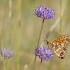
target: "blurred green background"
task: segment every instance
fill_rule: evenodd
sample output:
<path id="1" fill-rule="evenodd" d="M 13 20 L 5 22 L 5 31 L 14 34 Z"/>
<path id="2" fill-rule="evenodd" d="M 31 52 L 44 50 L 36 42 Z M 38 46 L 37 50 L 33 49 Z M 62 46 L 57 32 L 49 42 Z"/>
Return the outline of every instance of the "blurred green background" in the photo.
<path id="1" fill-rule="evenodd" d="M 3 58 L 4 57 L 0 56 L 0 70 L 34 70 L 34 55 L 35 46 L 37 45 L 39 34 L 42 22 L 42 19 L 34 15 L 33 15 L 35 11 L 36 7 L 40 6 L 41 5 L 54 9 L 55 13 L 56 11 L 56 15 L 55 19 L 50 19 L 45 20 L 43 29 L 40 41 L 40 46 L 41 44 L 42 43 L 44 39 L 43 37 L 45 37 L 48 32 L 50 32 L 48 38 L 48 39 L 50 42 L 56 38 L 61 35 L 66 35 L 66 34 L 70 35 L 70 0 L 0 0 L 0 50 L 4 47 L 9 47 L 7 48 L 13 49 L 14 53 L 13 57 L 10 59 L 6 59 L 4 63 Z M 44 62 L 40 65 L 40 60 L 41 59 L 37 58 L 35 66 L 36 67 L 35 69 L 38 70 L 40 69 L 38 68 L 41 67 L 41 69 L 40 70 L 70 70 L 70 47 L 69 45 L 68 49 L 65 59 L 62 60 L 60 59 L 56 56 L 54 56 L 54 58 L 52 60 L 48 61 L 42 61 Z"/>

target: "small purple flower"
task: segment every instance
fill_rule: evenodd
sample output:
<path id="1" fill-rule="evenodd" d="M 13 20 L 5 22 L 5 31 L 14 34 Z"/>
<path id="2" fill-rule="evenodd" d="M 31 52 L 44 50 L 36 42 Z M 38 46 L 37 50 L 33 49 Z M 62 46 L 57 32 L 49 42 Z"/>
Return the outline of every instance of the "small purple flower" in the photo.
<path id="1" fill-rule="evenodd" d="M 38 6 L 40 7 L 36 8 L 35 13 L 38 17 L 41 17 L 43 14 L 43 7 L 42 6 Z"/>
<path id="2" fill-rule="evenodd" d="M 8 49 L 9 48 L 3 48 L 1 51 L 1 55 L 5 58 L 11 58 L 13 55 L 13 51 Z"/>
<path id="3" fill-rule="evenodd" d="M 53 53 L 49 48 L 45 47 L 39 47 L 39 48 L 35 50 L 35 54 L 37 57 L 38 55 L 40 59 L 48 61 L 46 60 L 48 60 L 52 59 L 53 55 Z"/>
<path id="4" fill-rule="evenodd" d="M 42 6 L 38 6 L 40 7 L 37 7 L 35 11 L 35 15 L 36 15 L 41 18 L 44 19 L 50 19 L 55 17 L 55 13 L 54 10 L 53 10 L 50 8 L 43 8 Z"/>

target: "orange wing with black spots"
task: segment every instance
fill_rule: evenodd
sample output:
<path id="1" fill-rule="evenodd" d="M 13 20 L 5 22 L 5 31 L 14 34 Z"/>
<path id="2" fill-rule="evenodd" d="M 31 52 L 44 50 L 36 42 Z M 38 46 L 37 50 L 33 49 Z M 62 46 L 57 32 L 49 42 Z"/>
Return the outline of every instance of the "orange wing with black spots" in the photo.
<path id="1" fill-rule="evenodd" d="M 68 35 L 63 35 L 57 38 L 50 43 L 52 43 L 52 47 L 51 48 L 54 52 L 59 58 L 64 59 L 66 51 L 70 41 L 70 36 Z"/>
<path id="2" fill-rule="evenodd" d="M 46 41 L 50 49 L 51 47 L 52 50 L 59 58 L 64 59 L 66 51 L 67 51 L 67 48 L 70 42 L 70 36 L 68 35 L 63 35 L 55 39 L 51 42 L 48 42 Z"/>

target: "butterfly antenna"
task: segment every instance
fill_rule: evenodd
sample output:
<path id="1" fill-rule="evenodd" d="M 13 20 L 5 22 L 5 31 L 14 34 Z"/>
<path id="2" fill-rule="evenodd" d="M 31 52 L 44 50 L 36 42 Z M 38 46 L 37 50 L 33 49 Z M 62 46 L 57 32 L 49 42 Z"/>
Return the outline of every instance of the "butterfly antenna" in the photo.
<path id="1" fill-rule="evenodd" d="M 45 35 L 45 37 L 47 40 L 50 34 L 50 32 L 49 30 L 46 34 L 46 31 L 44 31 Z"/>
<path id="2" fill-rule="evenodd" d="M 43 36 L 45 42 L 47 43 L 45 44 L 49 44 L 51 43 L 47 40 L 49 36 L 49 30 L 47 34 L 46 33 L 44 38 Z M 45 34 L 45 31 L 44 32 Z"/>

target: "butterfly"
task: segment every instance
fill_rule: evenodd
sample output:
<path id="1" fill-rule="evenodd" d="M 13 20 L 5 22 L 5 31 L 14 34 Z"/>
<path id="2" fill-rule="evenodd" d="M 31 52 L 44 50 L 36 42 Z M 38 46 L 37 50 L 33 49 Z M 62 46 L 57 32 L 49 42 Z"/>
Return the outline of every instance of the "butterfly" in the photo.
<path id="1" fill-rule="evenodd" d="M 67 53 L 67 48 L 70 42 L 70 36 L 68 35 L 64 35 L 60 36 L 52 41 L 53 42 L 48 42 L 46 39 L 46 41 L 50 49 L 51 47 L 52 50 L 59 58 L 64 59 L 65 55 L 66 51 Z"/>

